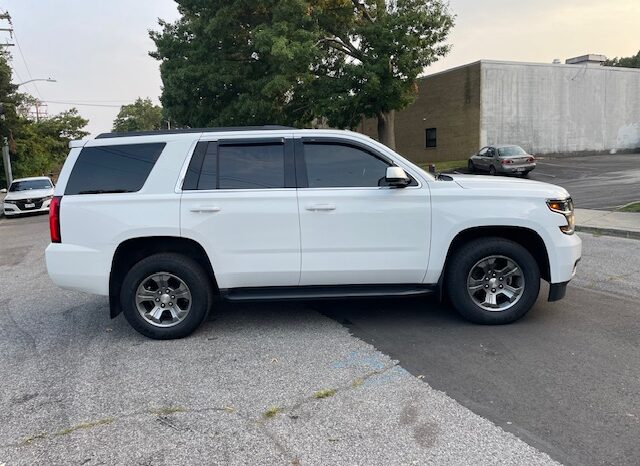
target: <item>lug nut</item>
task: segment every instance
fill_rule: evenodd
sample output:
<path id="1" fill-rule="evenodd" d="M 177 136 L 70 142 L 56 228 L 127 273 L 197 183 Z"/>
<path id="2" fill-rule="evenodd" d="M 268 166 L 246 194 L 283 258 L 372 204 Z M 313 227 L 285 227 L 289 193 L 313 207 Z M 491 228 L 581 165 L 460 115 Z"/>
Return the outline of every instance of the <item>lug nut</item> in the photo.
<path id="1" fill-rule="evenodd" d="M 158 298 L 156 298 L 155 301 L 158 302 L 161 300 Z"/>
<path id="2" fill-rule="evenodd" d="M 502 281 L 503 279 L 503 277 L 499 277 L 499 280 Z"/>
<path id="3" fill-rule="evenodd" d="M 175 296 L 173 295 L 172 294 L 171 299 L 175 299 Z"/>
<path id="4" fill-rule="evenodd" d="M 167 287 L 166 292 L 167 293 L 171 292 L 170 291 Z"/>
<path id="5" fill-rule="evenodd" d="M 488 288 L 489 286 L 490 285 L 485 285 L 485 288 Z"/>
<path id="6" fill-rule="evenodd" d="M 500 283 L 499 288 L 503 288 L 503 285 L 501 284 Z"/>
<path id="7" fill-rule="evenodd" d="M 163 304 L 162 302 L 161 307 L 163 307 L 164 309 L 165 305 L 164 302 Z"/>
<path id="8" fill-rule="evenodd" d="M 169 302 L 169 306 L 173 306 L 173 303 L 171 302 Z"/>
<path id="9" fill-rule="evenodd" d="M 157 293 L 160 294 L 162 293 L 161 290 L 158 290 Z"/>
<path id="10" fill-rule="evenodd" d="M 496 292 L 496 289 L 494 288 L 493 287 L 491 291 L 493 292 Z"/>

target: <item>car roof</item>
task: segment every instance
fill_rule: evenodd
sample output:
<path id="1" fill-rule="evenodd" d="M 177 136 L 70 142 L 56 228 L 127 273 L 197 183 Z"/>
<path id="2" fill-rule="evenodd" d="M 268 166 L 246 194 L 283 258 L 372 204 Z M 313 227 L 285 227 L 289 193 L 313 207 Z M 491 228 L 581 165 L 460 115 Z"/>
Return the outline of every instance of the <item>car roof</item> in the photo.
<path id="1" fill-rule="evenodd" d="M 292 130 L 297 128 L 279 125 L 264 125 L 262 126 L 221 127 L 203 128 L 192 128 L 168 130 L 139 131 L 123 132 L 111 132 L 98 134 L 95 139 L 101 139 L 138 136 L 151 136 L 171 134 L 200 133 L 229 132 L 258 131 L 287 130 Z"/>
<path id="2" fill-rule="evenodd" d="M 488 147 L 492 147 L 499 148 L 514 147 L 521 147 L 515 144 L 496 144 L 494 145 Z"/>
<path id="3" fill-rule="evenodd" d="M 48 177 L 44 176 L 39 176 L 41 177 L 30 177 L 15 179 L 12 182 L 32 181 L 33 180 L 46 180 L 50 181 L 52 180 Z"/>

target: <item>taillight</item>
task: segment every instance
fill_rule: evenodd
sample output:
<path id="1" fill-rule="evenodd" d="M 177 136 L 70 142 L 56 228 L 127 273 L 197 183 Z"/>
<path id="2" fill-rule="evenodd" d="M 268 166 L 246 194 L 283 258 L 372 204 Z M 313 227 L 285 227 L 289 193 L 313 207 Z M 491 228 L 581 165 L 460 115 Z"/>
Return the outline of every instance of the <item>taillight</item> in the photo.
<path id="1" fill-rule="evenodd" d="M 501 162 L 503 164 L 512 164 L 514 163 L 512 159 L 502 159 Z"/>
<path id="2" fill-rule="evenodd" d="M 54 196 L 50 204 L 49 209 L 49 213 L 50 235 L 52 243 L 61 243 L 60 216 L 60 205 L 62 196 Z"/>
<path id="3" fill-rule="evenodd" d="M 530 157 L 526 160 L 530 163 L 533 163 L 535 161 L 535 157 Z"/>

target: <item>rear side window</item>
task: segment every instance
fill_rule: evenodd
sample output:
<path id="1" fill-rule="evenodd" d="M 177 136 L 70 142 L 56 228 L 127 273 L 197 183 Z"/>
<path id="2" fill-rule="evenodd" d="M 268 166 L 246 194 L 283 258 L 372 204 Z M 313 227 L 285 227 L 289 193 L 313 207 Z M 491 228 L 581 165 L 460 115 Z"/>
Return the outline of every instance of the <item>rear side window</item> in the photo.
<path id="1" fill-rule="evenodd" d="M 166 144 L 162 143 L 148 143 L 144 144 L 111 145 L 107 146 L 86 147 L 82 149 L 73 168 L 65 190 L 66 195 L 135 192 L 141 189 Z"/>
<path id="2" fill-rule="evenodd" d="M 246 189 L 257 189 L 280 188 L 285 187 L 285 147 L 282 142 L 274 142 L 219 144 L 215 142 L 209 142 L 205 150 L 204 145 L 196 149 L 189 167 L 183 186 L 183 190 Z M 190 174 L 200 172 L 197 178 Z"/>

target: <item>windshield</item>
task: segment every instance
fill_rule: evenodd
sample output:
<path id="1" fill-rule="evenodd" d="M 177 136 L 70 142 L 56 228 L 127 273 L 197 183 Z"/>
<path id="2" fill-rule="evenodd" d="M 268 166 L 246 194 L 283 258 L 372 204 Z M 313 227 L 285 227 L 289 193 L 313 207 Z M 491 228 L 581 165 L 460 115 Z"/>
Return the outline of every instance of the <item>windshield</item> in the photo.
<path id="1" fill-rule="evenodd" d="M 53 187 L 50 181 L 46 179 L 40 179 L 38 180 L 34 180 L 16 181 L 12 183 L 9 189 L 9 192 L 25 191 L 30 190 L 49 189 Z"/>
<path id="2" fill-rule="evenodd" d="M 502 156 L 513 156 L 526 155 L 526 153 L 521 147 L 517 146 L 509 146 L 507 147 L 503 147 L 498 149 L 499 151 L 499 155 Z"/>

